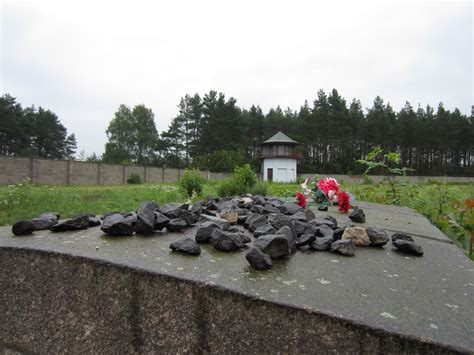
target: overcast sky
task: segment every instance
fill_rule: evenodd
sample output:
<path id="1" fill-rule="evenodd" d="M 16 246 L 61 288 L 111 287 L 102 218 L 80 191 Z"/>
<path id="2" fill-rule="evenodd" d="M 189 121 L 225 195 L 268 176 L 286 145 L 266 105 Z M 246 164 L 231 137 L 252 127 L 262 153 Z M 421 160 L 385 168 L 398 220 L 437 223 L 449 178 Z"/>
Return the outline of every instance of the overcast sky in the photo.
<path id="1" fill-rule="evenodd" d="M 177 112 L 178 100 L 187 93 L 203 95 L 213 89 L 236 98 L 239 106 L 245 108 L 258 103 L 265 111 L 278 105 L 298 110 L 306 98 L 311 104 L 320 88 L 328 91 L 335 87 L 348 102 L 354 97 L 361 100 L 364 107 L 370 107 L 377 94 L 399 110 L 407 99 L 413 106 L 429 104 L 436 107 L 441 100 L 447 109 L 459 108 L 464 114 L 469 114 L 473 103 L 473 2 L 379 1 L 322 2 L 310 1 L 123 1 L 1 1 L 1 59 L 0 84 L 1 94 L 9 93 L 25 106 L 35 105 L 51 109 L 68 129 L 76 134 L 79 151 L 102 153 L 106 139 L 105 131 L 120 103 L 131 106 L 142 103 L 153 110 L 158 131 L 164 131 Z"/>

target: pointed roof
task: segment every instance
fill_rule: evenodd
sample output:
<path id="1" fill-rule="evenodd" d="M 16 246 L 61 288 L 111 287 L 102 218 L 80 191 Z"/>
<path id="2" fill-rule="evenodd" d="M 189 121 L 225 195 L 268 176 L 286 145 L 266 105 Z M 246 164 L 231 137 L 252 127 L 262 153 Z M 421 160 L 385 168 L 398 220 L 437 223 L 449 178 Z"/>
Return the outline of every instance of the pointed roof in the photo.
<path id="1" fill-rule="evenodd" d="M 299 144 L 299 143 L 293 140 L 286 135 L 280 131 L 273 136 L 262 143 L 263 144 L 268 144 L 281 143 L 295 145 Z"/>

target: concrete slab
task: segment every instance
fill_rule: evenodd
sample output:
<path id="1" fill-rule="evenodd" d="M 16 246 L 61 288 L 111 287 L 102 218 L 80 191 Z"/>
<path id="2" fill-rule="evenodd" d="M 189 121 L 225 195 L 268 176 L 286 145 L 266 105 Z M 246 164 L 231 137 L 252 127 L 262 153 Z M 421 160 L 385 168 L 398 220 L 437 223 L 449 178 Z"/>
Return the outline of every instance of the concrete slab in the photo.
<path id="1" fill-rule="evenodd" d="M 190 228 L 183 233 L 158 233 L 149 237 L 128 237 L 114 238 L 105 236 L 97 227 L 82 231 L 53 234 L 48 231 L 42 231 L 26 237 L 12 237 L 10 227 L 0 227 L 0 248 L 12 248 L 50 251 L 85 257 L 133 267 L 157 273 L 205 283 L 211 286 L 223 287 L 242 294 L 273 302 L 311 310 L 366 325 L 370 327 L 470 352 L 474 352 L 474 264 L 456 247 L 447 243 L 428 221 L 410 210 L 383 207 L 378 210 L 374 204 L 358 204 L 366 211 L 367 225 L 380 226 L 392 226 L 398 230 L 415 231 L 430 237 L 435 236 L 438 240 L 417 236 L 416 240 L 425 250 L 425 257 L 414 257 L 399 253 L 389 245 L 382 249 L 358 248 L 355 257 L 349 258 L 326 252 L 298 252 L 285 260 L 275 261 L 273 269 L 263 272 L 251 269 L 245 259 L 245 251 L 231 252 L 219 252 L 209 245 L 202 245 L 202 254 L 198 257 L 190 257 L 171 252 L 168 244 L 186 236 L 194 236 L 197 227 Z M 348 220 L 347 216 L 334 211 L 329 211 L 339 220 Z M 395 223 L 394 218 L 411 224 Z M 402 219 L 400 211 L 404 213 L 406 220 Z M 318 211 L 318 215 L 326 214 Z"/>

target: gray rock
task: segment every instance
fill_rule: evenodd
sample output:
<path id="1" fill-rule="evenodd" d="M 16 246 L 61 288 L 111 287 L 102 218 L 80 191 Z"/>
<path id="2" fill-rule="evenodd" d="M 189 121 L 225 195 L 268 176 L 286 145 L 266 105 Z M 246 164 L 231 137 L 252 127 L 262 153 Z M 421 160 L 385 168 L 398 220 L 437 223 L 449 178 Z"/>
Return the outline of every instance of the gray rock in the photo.
<path id="1" fill-rule="evenodd" d="M 154 231 L 155 230 L 160 230 L 160 231 L 165 228 L 166 228 L 170 220 L 168 217 L 163 214 L 159 212 L 155 211 Z"/>
<path id="2" fill-rule="evenodd" d="M 176 232 L 180 231 L 185 228 L 188 227 L 188 223 L 182 219 L 180 218 L 174 218 L 176 219 L 172 219 L 168 222 L 167 229 L 172 232 Z"/>
<path id="3" fill-rule="evenodd" d="M 283 201 L 280 199 L 276 197 L 268 197 L 265 201 L 275 207 L 283 204 Z"/>
<path id="4" fill-rule="evenodd" d="M 12 229 L 13 234 L 17 236 L 22 236 L 32 234 L 35 229 L 35 227 L 34 223 L 30 220 L 20 220 L 13 224 Z"/>
<path id="5" fill-rule="evenodd" d="M 170 248 L 174 251 L 196 256 L 201 254 L 201 250 L 200 246 L 192 239 L 190 238 L 186 238 L 179 241 L 174 242 L 170 244 Z"/>
<path id="6" fill-rule="evenodd" d="M 240 232 L 235 233 L 238 234 L 240 236 L 242 243 L 246 244 L 251 242 L 252 240 L 249 236 L 244 233 Z"/>
<path id="7" fill-rule="evenodd" d="M 88 218 L 89 223 L 89 227 L 99 226 L 101 224 L 100 219 L 100 218 L 93 214 L 85 213 L 81 213 L 72 217 L 73 219 L 85 216 L 87 218 Z"/>
<path id="8" fill-rule="evenodd" d="M 334 230 L 330 227 L 328 225 L 322 224 L 317 227 L 316 236 L 318 238 L 328 238 L 326 237 L 334 238 Z"/>
<path id="9" fill-rule="evenodd" d="M 424 253 L 422 247 L 414 242 L 413 242 L 406 240 L 400 239 L 396 239 L 393 243 L 394 246 L 399 250 L 403 252 L 417 256 L 423 256 Z"/>
<path id="10" fill-rule="evenodd" d="M 316 240 L 316 236 L 313 234 L 304 234 L 296 241 L 296 245 L 299 249 L 300 248 L 304 246 L 309 245 Z"/>
<path id="11" fill-rule="evenodd" d="M 53 232 L 71 231 L 87 229 L 89 226 L 89 220 L 87 216 L 83 215 L 78 217 L 67 220 L 61 223 L 59 223 L 49 228 Z"/>
<path id="12" fill-rule="evenodd" d="M 335 240 L 331 237 L 324 237 L 322 238 L 316 238 L 310 245 L 311 249 L 318 251 L 325 251 L 330 249 L 332 244 L 334 241 Z"/>
<path id="13" fill-rule="evenodd" d="M 294 220 L 302 221 L 303 222 L 307 222 L 307 220 L 305 212 L 301 211 L 302 212 L 298 212 L 292 215 L 290 215 L 290 218 Z"/>
<path id="14" fill-rule="evenodd" d="M 255 205 L 250 208 L 251 213 L 252 212 L 258 214 L 263 214 L 264 208 L 263 206 L 259 205 Z"/>
<path id="15" fill-rule="evenodd" d="M 294 226 L 297 237 L 298 237 L 304 234 L 307 229 L 310 228 L 310 224 L 309 223 L 298 220 L 295 220 L 294 222 Z"/>
<path id="16" fill-rule="evenodd" d="M 412 242 L 414 243 L 414 239 L 410 236 L 408 234 L 399 232 L 400 233 L 396 233 L 392 234 L 392 243 L 393 243 L 397 240 L 403 240 L 407 241 Z"/>
<path id="17" fill-rule="evenodd" d="M 125 218 L 120 214 L 114 214 L 106 216 L 102 224 L 101 229 L 103 232 L 111 236 L 128 236 L 133 234 L 134 229 L 131 223 Z"/>
<path id="18" fill-rule="evenodd" d="M 288 208 L 284 205 L 283 204 L 281 205 L 276 206 L 276 207 L 279 211 L 281 213 L 287 215 L 288 213 Z"/>
<path id="19" fill-rule="evenodd" d="M 280 211 L 275 207 L 271 204 L 268 203 L 264 205 L 263 210 L 263 214 L 278 213 L 280 213 Z"/>
<path id="20" fill-rule="evenodd" d="M 135 226 L 135 225 L 137 221 L 137 214 L 134 212 L 130 212 L 128 213 L 123 213 L 122 216 L 128 221 L 133 225 L 131 226 Z"/>
<path id="21" fill-rule="evenodd" d="M 287 238 L 289 247 L 291 252 L 297 251 L 296 250 L 296 242 L 294 233 L 290 227 L 288 226 L 284 226 L 274 233 L 276 235 L 282 235 L 286 237 Z"/>
<path id="22" fill-rule="evenodd" d="M 201 213 L 203 202 L 202 200 L 199 200 L 194 203 L 194 204 L 190 206 L 189 211 L 192 214 L 197 214 L 199 216 Z"/>
<path id="23" fill-rule="evenodd" d="M 317 217 L 315 218 L 308 223 L 310 223 L 316 226 L 318 226 L 325 225 L 331 227 L 333 230 L 336 226 L 332 220 L 325 218 Z"/>
<path id="24" fill-rule="evenodd" d="M 256 195 L 251 197 L 255 205 L 262 205 L 262 207 L 265 203 L 266 202 L 264 197 L 259 195 Z"/>
<path id="25" fill-rule="evenodd" d="M 212 199 L 210 200 L 208 200 L 208 201 L 205 206 L 206 206 L 206 210 L 211 211 L 216 211 L 220 208 L 219 207 L 216 201 Z"/>
<path id="26" fill-rule="evenodd" d="M 176 210 L 176 209 L 180 209 L 183 205 L 184 204 L 170 203 L 172 204 L 167 204 L 163 206 L 161 206 L 157 211 L 166 215 Z"/>
<path id="27" fill-rule="evenodd" d="M 158 207 L 155 201 L 146 201 L 141 203 L 139 208 L 137 212 L 137 221 L 135 225 L 135 233 L 143 235 L 148 235 L 153 233 L 155 229 L 155 211 Z"/>
<path id="28" fill-rule="evenodd" d="M 300 206 L 295 203 L 291 202 L 287 202 L 282 205 L 286 207 L 286 214 L 292 215 L 299 212 L 304 212 L 304 209 Z"/>
<path id="29" fill-rule="evenodd" d="M 264 235 L 275 234 L 276 231 L 274 227 L 270 224 L 266 224 L 262 226 L 257 228 L 253 233 L 254 237 L 257 238 Z"/>
<path id="30" fill-rule="evenodd" d="M 346 226 L 342 226 L 344 227 L 340 227 L 334 230 L 334 237 L 333 235 L 334 240 L 339 240 L 341 239 L 344 232 L 346 228 Z"/>
<path id="31" fill-rule="evenodd" d="M 207 243 L 211 241 L 212 233 L 213 233 L 215 229 L 219 229 L 218 225 L 212 222 L 208 221 L 203 223 L 199 226 L 195 236 L 195 241 L 199 243 Z"/>
<path id="32" fill-rule="evenodd" d="M 371 227 L 366 227 L 366 231 L 370 240 L 370 245 L 376 247 L 381 247 L 388 243 L 389 239 L 390 240 L 389 236 L 386 232 L 382 230 L 378 230 Z"/>
<path id="33" fill-rule="evenodd" d="M 356 248 L 352 240 L 348 239 L 350 240 L 340 240 L 336 241 L 331 244 L 331 250 L 339 253 L 346 256 L 354 256 Z"/>
<path id="34" fill-rule="evenodd" d="M 316 216 L 312 210 L 308 209 L 307 208 L 304 212 L 306 217 L 306 221 L 309 222 L 314 219 L 316 218 Z"/>
<path id="35" fill-rule="evenodd" d="M 263 226 L 267 224 L 267 218 L 263 215 L 251 221 L 251 223 L 249 223 L 249 228 L 252 232 L 256 230 L 258 228 Z"/>
<path id="36" fill-rule="evenodd" d="M 261 216 L 261 215 L 251 212 L 247 215 L 247 217 L 244 222 L 244 226 L 247 228 L 249 228 L 249 224 L 253 222 L 255 220 Z"/>
<path id="37" fill-rule="evenodd" d="M 272 259 L 278 259 L 290 255 L 290 250 L 288 240 L 285 236 L 281 235 L 266 235 L 268 236 L 263 236 L 258 239 L 254 242 L 254 246 L 260 249 L 264 253 L 268 254 Z"/>
<path id="38" fill-rule="evenodd" d="M 257 270 L 266 270 L 271 268 L 272 266 L 272 261 L 269 255 L 268 255 L 264 253 L 259 249 L 255 247 L 251 248 L 249 252 L 245 255 L 246 259 L 253 268 Z"/>
<path id="39" fill-rule="evenodd" d="M 220 230 L 221 229 L 215 229 L 212 234 L 211 240 L 213 245 L 215 249 L 223 251 L 233 251 L 242 248 L 244 244 L 240 235 L 236 233 L 232 233 Z"/>
<path id="40" fill-rule="evenodd" d="M 198 221 L 198 217 L 197 214 L 193 214 L 189 212 L 189 211 L 182 208 L 178 208 L 166 214 L 165 215 L 171 219 L 176 219 L 178 218 L 183 220 L 188 224 L 186 225 L 190 226 Z"/>
<path id="41" fill-rule="evenodd" d="M 365 223 L 366 221 L 365 215 L 364 211 L 360 208 L 356 208 L 352 213 L 350 213 L 348 217 L 354 222 L 359 223 Z"/>
<path id="42" fill-rule="evenodd" d="M 45 230 L 58 223 L 59 218 L 59 214 L 55 213 L 48 212 L 42 214 L 37 218 L 31 220 L 35 226 L 36 231 L 37 230 Z M 99 223 L 100 225 L 100 220 Z"/>
<path id="43" fill-rule="evenodd" d="M 228 230 L 228 229 L 230 225 L 228 221 L 224 219 L 207 215 L 201 215 L 201 218 L 203 221 L 207 221 L 215 223 L 221 230 Z"/>
<path id="44" fill-rule="evenodd" d="M 337 228 L 338 223 L 337 222 L 336 218 L 332 216 L 328 215 L 323 218 L 326 220 L 328 220 L 332 222 L 333 224 L 333 226 L 329 225 L 330 227 Z"/>

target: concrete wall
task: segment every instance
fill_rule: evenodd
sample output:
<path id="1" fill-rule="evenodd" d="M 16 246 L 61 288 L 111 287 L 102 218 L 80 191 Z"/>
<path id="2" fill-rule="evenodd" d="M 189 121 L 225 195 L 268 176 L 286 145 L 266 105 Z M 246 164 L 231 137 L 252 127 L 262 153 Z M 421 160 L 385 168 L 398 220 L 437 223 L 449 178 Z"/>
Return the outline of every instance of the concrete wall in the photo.
<path id="1" fill-rule="evenodd" d="M 289 353 L 336 353 L 373 354 L 377 353 L 446 354 L 466 351 L 430 341 L 401 335 L 312 310 L 263 300 L 223 288 L 144 270 L 83 257 L 41 250 L 2 247 L 0 251 L 0 353 L 77 354 L 89 353 L 132 354 L 155 353 L 240 353 L 244 354 Z"/>
<path id="2" fill-rule="evenodd" d="M 173 182 L 177 182 L 184 172 L 183 169 L 164 168 L 158 167 L 130 166 L 115 165 L 99 163 L 90 163 L 74 161 L 56 160 L 29 158 L 16 158 L 0 156 L 0 184 L 15 184 L 30 181 L 37 184 L 52 185 L 112 185 L 125 184 L 132 173 L 138 173 L 141 177 L 143 182 L 150 183 Z M 214 173 L 207 171 L 202 171 L 201 174 L 204 178 L 211 179 L 223 179 L 231 175 L 226 173 Z"/>
<path id="3" fill-rule="evenodd" d="M 177 169 L 156 167 L 128 166 L 72 161 L 31 158 L 16 158 L 0 156 L 0 184 L 15 184 L 30 181 L 37 184 L 54 185 L 94 185 L 98 184 L 109 185 L 125 184 L 127 180 L 133 172 L 139 173 L 143 181 L 148 183 L 177 182 L 184 172 L 184 169 Z M 474 177 L 443 177 L 421 176 L 408 176 L 408 180 L 413 183 L 419 183 L 431 181 L 474 183 Z M 365 180 L 360 176 L 338 175 L 328 175 L 320 174 L 321 177 L 331 176 L 340 181 L 356 183 L 361 183 Z M 232 174 L 203 171 L 200 173 L 204 178 L 216 180 L 223 180 Z M 302 178 L 309 177 L 313 180 L 314 174 L 297 174 Z M 369 176 L 375 182 L 382 180 L 381 176 Z M 277 172 L 274 168 L 274 181 Z M 262 175 L 258 174 L 259 179 L 262 179 Z"/>

